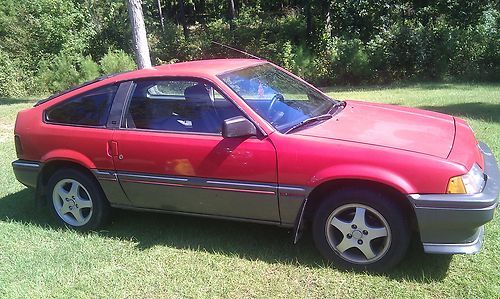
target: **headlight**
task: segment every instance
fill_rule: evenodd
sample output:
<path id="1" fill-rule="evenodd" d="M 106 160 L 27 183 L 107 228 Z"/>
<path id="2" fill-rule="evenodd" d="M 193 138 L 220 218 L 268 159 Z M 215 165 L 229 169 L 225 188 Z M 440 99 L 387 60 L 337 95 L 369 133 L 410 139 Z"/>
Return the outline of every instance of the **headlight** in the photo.
<path id="1" fill-rule="evenodd" d="M 462 194 L 475 194 L 481 192 L 484 186 L 485 182 L 484 175 L 480 167 L 475 163 L 471 169 L 468 173 L 461 176 L 452 177 L 449 181 L 447 189 L 447 193 Z"/>

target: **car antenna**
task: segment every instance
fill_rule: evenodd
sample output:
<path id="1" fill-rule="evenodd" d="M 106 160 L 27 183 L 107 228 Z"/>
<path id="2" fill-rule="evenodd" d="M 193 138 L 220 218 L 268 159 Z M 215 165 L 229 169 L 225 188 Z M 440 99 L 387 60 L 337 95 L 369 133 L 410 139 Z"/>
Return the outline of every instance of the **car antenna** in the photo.
<path id="1" fill-rule="evenodd" d="M 233 47 L 217 42 L 212 40 L 211 42 L 215 44 L 229 49 L 237 52 L 248 56 L 259 60 L 263 60 L 262 58 L 251 54 Z"/>

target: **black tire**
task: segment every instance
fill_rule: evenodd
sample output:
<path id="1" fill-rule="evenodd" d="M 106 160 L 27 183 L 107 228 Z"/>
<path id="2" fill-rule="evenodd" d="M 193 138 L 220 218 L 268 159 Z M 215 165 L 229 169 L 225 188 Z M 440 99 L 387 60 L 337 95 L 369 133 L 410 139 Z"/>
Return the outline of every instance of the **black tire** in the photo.
<path id="1" fill-rule="evenodd" d="M 404 212 L 393 200 L 382 193 L 365 189 L 342 189 L 332 193 L 321 203 L 316 211 L 313 223 L 313 235 L 316 246 L 323 256 L 337 267 L 341 269 L 359 271 L 384 272 L 399 263 L 406 254 L 410 239 L 410 231 L 407 218 Z M 359 207 L 360 215 L 366 215 L 366 221 L 361 225 L 366 225 L 367 230 L 359 230 L 356 224 L 356 214 L 358 210 Z M 369 253 L 377 253 L 376 257 L 367 258 L 371 254 L 365 254 L 360 248 Z M 386 232 L 386 236 L 370 238 Z M 346 245 L 342 244 L 344 237 Z M 369 231 L 374 233 L 369 235 Z M 365 245 L 355 245 L 360 243 Z M 342 228 L 343 233 L 338 227 Z M 370 247 L 368 251 L 366 246 Z M 336 224 L 328 224 L 332 222 Z"/>
<path id="2" fill-rule="evenodd" d="M 64 168 L 55 172 L 50 178 L 46 187 L 47 204 L 51 213 L 58 222 L 66 227 L 80 231 L 87 231 L 94 230 L 107 224 L 109 220 L 110 210 L 109 204 L 101 188 L 93 177 L 76 169 L 70 168 Z M 73 200 L 69 199 L 71 196 L 57 196 L 54 195 L 54 188 L 58 188 L 62 187 L 70 194 L 67 189 L 71 190 L 73 180 L 79 184 L 76 189 L 78 194 L 77 198 L 86 199 L 81 203 L 86 202 L 86 205 L 91 204 L 91 207 L 82 208 L 83 204 L 78 207 L 78 202 L 75 201 L 73 196 Z M 59 202 L 62 206 L 66 204 L 69 208 L 74 207 L 64 215 L 61 210 L 56 207 Z M 85 221 L 78 221 L 73 214 L 76 213 L 76 210 L 82 210 L 80 214 Z M 65 203 L 66 200 L 71 203 Z"/>

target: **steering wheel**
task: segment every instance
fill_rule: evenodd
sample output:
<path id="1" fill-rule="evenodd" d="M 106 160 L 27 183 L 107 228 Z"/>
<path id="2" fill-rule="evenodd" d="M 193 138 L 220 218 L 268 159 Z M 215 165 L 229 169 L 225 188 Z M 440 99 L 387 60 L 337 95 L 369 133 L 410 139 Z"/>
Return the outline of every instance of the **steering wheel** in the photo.
<path id="1" fill-rule="evenodd" d="M 267 115 L 271 123 L 275 123 L 276 121 L 280 119 L 284 116 L 284 112 L 280 111 L 279 111 L 276 113 L 273 108 L 278 101 L 284 102 L 284 98 L 282 94 L 278 93 L 276 94 L 275 94 L 271 100 L 270 104 L 267 111 Z"/>

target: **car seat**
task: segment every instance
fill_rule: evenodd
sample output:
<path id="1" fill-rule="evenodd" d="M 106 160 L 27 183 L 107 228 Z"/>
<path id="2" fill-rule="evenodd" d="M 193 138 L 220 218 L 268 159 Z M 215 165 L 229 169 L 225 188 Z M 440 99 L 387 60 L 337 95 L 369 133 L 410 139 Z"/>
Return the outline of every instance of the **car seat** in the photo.
<path id="1" fill-rule="evenodd" d="M 185 89 L 184 94 L 190 108 L 190 116 L 192 124 L 192 130 L 196 132 L 218 133 L 221 132 L 222 120 L 218 116 L 213 102 L 213 98 L 209 91 L 203 84 L 198 84 L 193 86 L 192 86 Z"/>

